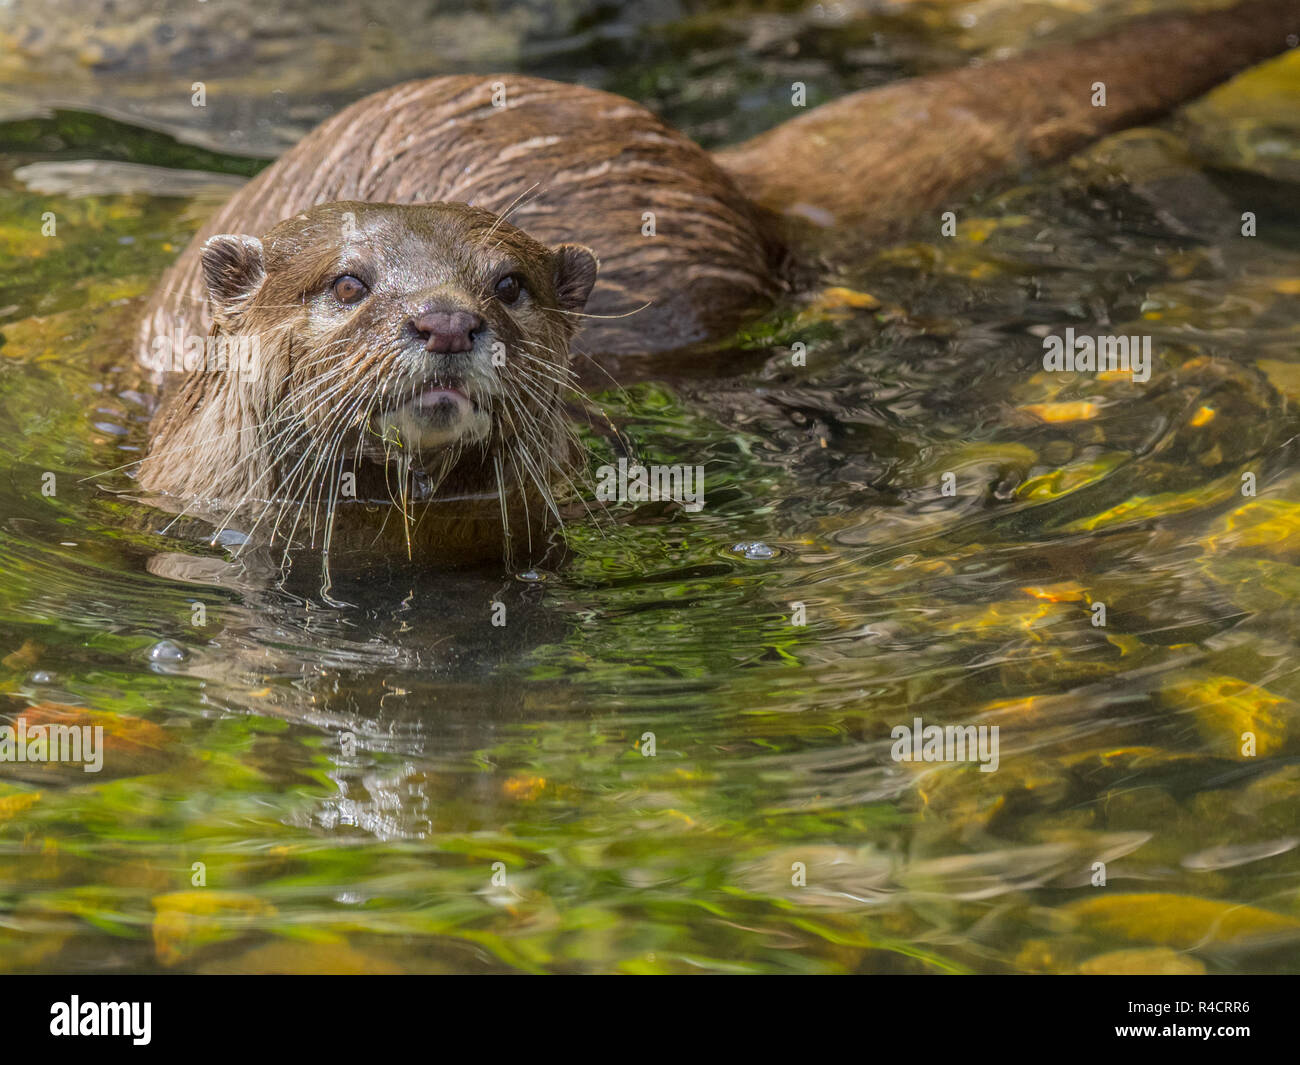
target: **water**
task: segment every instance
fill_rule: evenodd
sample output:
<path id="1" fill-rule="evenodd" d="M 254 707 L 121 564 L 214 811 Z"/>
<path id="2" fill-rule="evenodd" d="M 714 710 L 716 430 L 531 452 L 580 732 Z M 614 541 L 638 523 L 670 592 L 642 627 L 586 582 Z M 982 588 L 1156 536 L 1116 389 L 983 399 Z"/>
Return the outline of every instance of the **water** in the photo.
<path id="1" fill-rule="evenodd" d="M 0 281 L 0 715 L 104 727 L 104 770 L 0 762 L 0 969 L 27 971 L 401 971 L 844 972 L 1297 971 L 1300 896 L 1297 643 L 1300 233 L 1300 63 L 1293 57 L 1262 69 L 1159 128 L 1130 132 L 962 210 L 959 234 L 866 251 L 759 324 L 700 372 L 595 379 L 596 396 L 648 461 L 705 465 L 704 510 L 650 502 L 567 524 L 567 557 L 529 574 L 398 572 L 337 578 L 331 608 L 307 574 L 278 590 L 228 564 L 231 553 L 137 502 L 123 465 L 140 458 L 150 401 L 128 358 L 139 302 L 220 193 L 82 195 L 33 191 L 14 169 L 90 158 L 248 174 L 257 163 L 198 152 L 161 134 L 73 112 L 0 126 L 0 233 L 7 263 Z M 1043 333 L 1151 335 L 1151 380 L 1043 372 Z M 924 724 L 999 727 L 998 769 L 893 760 L 892 729 Z M 713 143 L 762 127 L 763 105 L 741 113 L 742 77 L 704 105 L 670 81 L 638 94 Z M 783 70 L 754 23 L 664 29 L 722 69 Z M 945 22 L 898 54 L 855 56 L 883 72 L 963 46 Z M 1241 212 L 1255 212 L 1259 236 L 1241 237 Z M 842 71 L 812 40 L 807 61 Z M 592 435 L 592 470 L 613 453 Z M 57 235 L 41 237 L 42 212 L 55 212 Z"/>

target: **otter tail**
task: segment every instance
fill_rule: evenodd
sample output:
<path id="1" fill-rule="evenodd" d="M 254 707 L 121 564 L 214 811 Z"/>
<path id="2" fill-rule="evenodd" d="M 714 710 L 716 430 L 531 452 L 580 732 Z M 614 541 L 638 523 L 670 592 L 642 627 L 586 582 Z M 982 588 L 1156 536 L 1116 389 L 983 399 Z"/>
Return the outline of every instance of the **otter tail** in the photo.
<path id="1" fill-rule="evenodd" d="M 717 153 L 714 158 L 755 202 L 784 219 L 795 232 L 807 225 L 851 231 L 854 237 L 885 238 L 898 233 L 926 211 L 948 205 L 994 179 L 1066 156 L 1101 135 L 1155 118 L 1255 63 L 1288 49 L 1300 33 L 1300 0 L 1249 0 L 1229 9 L 1211 13 L 1141 18 L 1109 34 L 1068 46 L 1047 47 L 1014 59 L 907 81 L 846 96 L 789 121 L 741 145 Z"/>

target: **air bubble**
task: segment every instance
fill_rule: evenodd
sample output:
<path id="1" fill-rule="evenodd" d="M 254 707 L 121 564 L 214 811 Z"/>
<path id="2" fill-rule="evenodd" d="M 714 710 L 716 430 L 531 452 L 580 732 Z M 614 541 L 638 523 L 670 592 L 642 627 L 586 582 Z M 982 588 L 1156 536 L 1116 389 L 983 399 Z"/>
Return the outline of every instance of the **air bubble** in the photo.
<path id="1" fill-rule="evenodd" d="M 779 550 L 759 541 L 745 541 L 734 544 L 731 552 L 748 560 L 769 560 L 775 558 L 780 554 Z"/>
<path id="2" fill-rule="evenodd" d="M 177 644 L 169 640 L 161 640 L 150 648 L 148 655 L 149 660 L 153 662 L 179 662 L 184 660 L 186 655 L 183 649 Z"/>

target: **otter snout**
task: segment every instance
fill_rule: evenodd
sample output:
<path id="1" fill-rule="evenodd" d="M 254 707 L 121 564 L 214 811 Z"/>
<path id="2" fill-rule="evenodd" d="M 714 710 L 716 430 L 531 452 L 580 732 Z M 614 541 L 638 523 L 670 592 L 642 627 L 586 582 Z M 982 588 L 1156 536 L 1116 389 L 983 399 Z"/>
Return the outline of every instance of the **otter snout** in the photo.
<path id="1" fill-rule="evenodd" d="M 478 403 L 495 393 L 498 377 L 488 366 L 483 346 L 492 333 L 484 317 L 467 307 L 463 298 L 418 298 L 407 312 L 407 340 L 411 343 L 388 392 L 392 406 L 380 413 L 377 424 L 383 440 L 398 442 L 418 459 L 419 453 L 487 438 L 492 426 L 489 408 Z"/>
<path id="2" fill-rule="evenodd" d="M 411 319 L 411 326 L 423 340 L 425 350 L 432 353 L 460 353 L 472 351 L 475 333 L 483 328 L 484 320 L 480 315 L 464 309 L 451 310 L 428 310 L 418 314 Z"/>

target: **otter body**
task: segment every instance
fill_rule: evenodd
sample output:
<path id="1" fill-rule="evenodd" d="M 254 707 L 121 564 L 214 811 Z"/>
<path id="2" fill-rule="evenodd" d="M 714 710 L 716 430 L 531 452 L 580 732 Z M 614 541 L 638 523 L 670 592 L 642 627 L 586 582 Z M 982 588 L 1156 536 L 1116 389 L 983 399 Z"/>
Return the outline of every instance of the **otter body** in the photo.
<path id="1" fill-rule="evenodd" d="M 599 255 L 602 281 L 587 310 L 594 317 L 584 335 L 604 354 L 670 350 L 723 335 L 769 304 L 782 285 L 779 274 L 780 246 L 754 207 L 708 153 L 634 102 L 611 94 L 535 78 L 502 75 L 498 77 L 451 76 L 402 85 L 360 100 L 323 124 L 236 193 L 205 226 L 165 280 L 146 326 L 146 361 L 149 338 L 175 330 L 205 333 L 208 320 L 198 250 L 209 235 L 262 232 L 312 205 L 339 200 L 397 203 L 464 202 L 502 215 L 542 243 L 580 240 Z"/>
<path id="2" fill-rule="evenodd" d="M 319 127 L 237 193 L 208 223 L 165 278 L 143 322 L 141 360 L 158 368 L 158 338 L 209 334 L 260 341 L 258 380 L 198 369 L 187 376 L 159 415 L 142 485 L 171 497 L 217 500 L 232 511 L 256 504 L 279 519 L 290 511 L 325 548 L 338 520 L 385 541 L 397 530 L 409 553 L 442 560 L 467 543 L 489 556 L 537 539 L 557 510 L 548 481 L 563 474 L 569 444 L 557 397 L 570 378 L 569 343 L 580 322 L 582 349 L 593 354 L 650 355 L 723 340 L 788 286 L 790 258 L 829 234 L 852 243 L 884 238 L 996 177 L 1062 156 L 1105 132 L 1151 118 L 1258 60 L 1284 50 L 1300 28 L 1300 2 L 1253 0 L 1224 13 L 1148 18 L 1094 41 L 852 94 L 714 157 L 631 100 L 575 86 L 518 76 L 437 78 L 398 86 L 359 101 Z M 532 301 L 517 309 L 483 288 L 511 254 Z M 358 256 L 377 281 L 354 277 L 364 290 L 355 307 L 334 288 Z M 363 507 L 339 505 L 339 477 L 350 470 Z M 413 501 L 427 517 L 442 498 L 445 521 L 412 519 Z M 484 362 L 494 342 L 505 347 L 505 362 Z M 1107 86 L 1107 106 L 1092 106 L 1098 82 Z"/>

